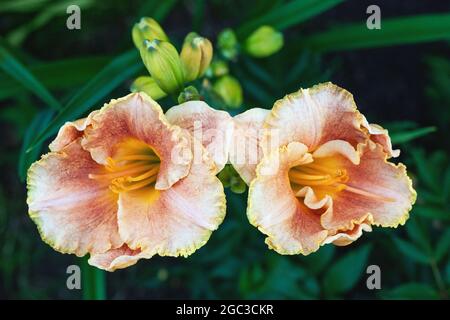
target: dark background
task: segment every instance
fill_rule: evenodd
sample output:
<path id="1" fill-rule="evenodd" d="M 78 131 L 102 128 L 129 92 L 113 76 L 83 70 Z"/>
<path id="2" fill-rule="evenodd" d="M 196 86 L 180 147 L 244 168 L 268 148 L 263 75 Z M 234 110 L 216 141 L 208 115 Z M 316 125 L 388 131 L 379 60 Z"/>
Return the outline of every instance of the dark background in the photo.
<path id="1" fill-rule="evenodd" d="M 449 221 L 450 176 L 448 127 L 450 116 L 450 68 L 448 40 L 405 44 L 372 46 L 368 48 L 318 52 L 308 46 L 308 36 L 352 23 L 365 23 L 367 5 L 380 5 L 383 25 L 385 20 L 422 14 L 449 13 L 449 2 L 417 0 L 399 1 L 362 1 L 350 0 L 342 3 L 312 18 L 284 29 L 285 44 L 282 50 L 269 58 L 253 59 L 244 55 L 230 65 L 231 72 L 241 83 L 244 89 L 244 105 L 239 112 L 252 107 L 271 108 L 273 102 L 286 94 L 320 82 L 331 81 L 353 93 L 358 107 L 369 120 L 389 128 L 397 147 L 402 149 L 400 161 L 406 163 L 419 195 L 406 227 L 386 229 L 377 228 L 347 248 L 326 246 L 310 256 L 281 256 L 267 249 L 262 235 L 249 224 L 245 216 L 245 195 L 237 195 L 227 190 L 228 212 L 225 221 L 207 244 L 188 259 L 155 257 L 122 271 L 107 274 L 91 270 L 82 259 L 57 253 L 41 241 L 36 228 L 27 214 L 25 185 L 20 176 L 24 145 L 32 123 L 46 111 L 47 105 L 7 72 L 0 71 L 0 122 L 2 135 L 0 142 L 0 298 L 38 299 L 59 298 L 67 299 L 92 298 L 86 285 L 83 290 L 68 290 L 65 285 L 67 265 L 78 264 L 102 288 L 95 298 L 248 298 L 303 299 L 332 298 L 404 298 L 447 298 L 450 282 L 450 262 L 448 253 L 450 244 Z M 0 1 L 0 44 L 5 48 L 46 86 L 63 105 L 115 57 L 132 48 L 131 27 L 142 16 L 156 16 L 178 49 L 186 33 L 194 30 L 207 37 L 214 43 L 218 33 L 226 27 L 237 29 L 245 23 L 277 9 L 288 1 L 86 1 L 80 2 L 82 30 L 67 30 L 66 25 L 65 1 L 37 1 L 33 4 L 11 9 L 10 1 Z M 379 265 L 382 271 L 382 289 L 372 291 L 365 288 L 366 267 L 371 264 Z M 128 77 L 89 109 L 96 109 L 111 98 L 126 95 L 133 77 Z M 43 22 L 33 22 L 52 10 L 57 12 Z M 430 126 L 432 133 L 425 135 L 419 130 Z M 146 73 L 143 65 L 136 75 Z M 74 59 L 81 59 L 83 63 L 81 68 Z M 303 61 L 303 67 L 295 68 L 299 61 Z M 171 103 L 163 101 L 163 106 L 167 108 Z"/>

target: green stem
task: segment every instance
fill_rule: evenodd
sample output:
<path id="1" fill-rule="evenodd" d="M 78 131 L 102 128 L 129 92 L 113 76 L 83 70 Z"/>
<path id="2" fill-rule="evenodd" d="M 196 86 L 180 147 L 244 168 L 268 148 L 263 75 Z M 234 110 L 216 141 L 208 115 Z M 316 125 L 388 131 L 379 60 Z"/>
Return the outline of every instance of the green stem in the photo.
<path id="1" fill-rule="evenodd" d="M 437 286 L 439 289 L 440 294 L 443 299 L 447 299 L 448 297 L 446 287 L 442 278 L 441 274 L 435 261 L 432 260 L 430 263 L 433 275 L 436 282 Z"/>
<path id="2" fill-rule="evenodd" d="M 105 279 L 107 274 L 101 270 L 91 266 L 87 262 L 87 258 L 83 258 L 81 267 L 82 277 L 82 282 L 83 300 L 106 300 L 106 283 Z"/>

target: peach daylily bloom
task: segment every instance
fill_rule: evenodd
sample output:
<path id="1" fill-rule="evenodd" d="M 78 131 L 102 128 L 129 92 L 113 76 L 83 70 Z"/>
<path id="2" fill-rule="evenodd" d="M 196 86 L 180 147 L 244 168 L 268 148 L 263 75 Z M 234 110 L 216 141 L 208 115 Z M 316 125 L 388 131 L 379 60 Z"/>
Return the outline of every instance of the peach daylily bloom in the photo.
<path id="1" fill-rule="evenodd" d="M 247 184 L 254 178 L 255 169 L 262 155 L 262 149 L 260 141 L 262 137 L 261 130 L 264 119 L 270 114 L 269 110 L 258 108 L 253 108 L 246 111 L 233 117 L 227 112 L 214 109 L 210 107 L 205 103 L 201 101 L 190 101 L 173 107 L 166 112 L 166 116 L 169 121 L 185 129 L 193 136 L 197 138 L 207 150 L 215 162 L 216 166 L 218 172 L 224 168 L 225 164 L 231 163 Z"/>
<path id="2" fill-rule="evenodd" d="M 225 216 L 225 197 L 222 185 L 215 175 L 217 170 L 213 161 L 199 143 L 179 127 L 168 122 L 159 105 L 143 93 L 134 93 L 112 101 L 100 110 L 92 112 L 87 118 L 65 124 L 60 130 L 57 137 L 50 145 L 50 152 L 30 167 L 27 179 L 29 214 L 36 224 L 44 241 L 58 251 L 83 256 L 90 253 L 89 264 L 110 271 L 132 265 L 142 258 L 149 258 L 156 254 L 163 256 L 188 256 L 207 242 L 213 230 L 217 229 Z M 200 150 L 200 155 L 195 155 L 194 150 Z"/>
<path id="3" fill-rule="evenodd" d="M 309 254 L 325 244 L 347 245 L 359 238 L 363 231 L 371 231 L 371 226 L 396 227 L 405 223 L 416 196 L 403 164 L 394 165 L 386 160 L 399 153 L 393 150 L 387 131 L 379 126 L 370 124 L 358 111 L 350 93 L 330 83 L 325 83 L 291 94 L 276 102 L 271 112 L 263 121 L 263 146 L 269 146 L 268 140 L 276 141 L 275 146 L 268 148 L 264 147 L 263 154 L 254 174 L 255 178 L 250 183 L 247 213 L 250 223 L 267 235 L 266 242 L 269 247 L 282 254 Z"/>

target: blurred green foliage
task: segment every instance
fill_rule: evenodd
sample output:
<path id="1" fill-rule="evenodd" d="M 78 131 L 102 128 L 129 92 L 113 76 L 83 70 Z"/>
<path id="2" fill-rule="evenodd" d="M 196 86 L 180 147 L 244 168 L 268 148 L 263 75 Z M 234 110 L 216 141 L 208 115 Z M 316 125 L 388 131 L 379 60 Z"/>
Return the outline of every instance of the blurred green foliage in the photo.
<path id="1" fill-rule="evenodd" d="M 0 96 L 2 133 L 0 159 L 0 298 L 97 298 L 182 298 L 315 299 L 319 298 L 448 299 L 450 284 L 450 167 L 448 129 L 450 118 L 450 66 L 448 44 L 450 13 L 433 14 L 424 8 L 411 14 L 401 12 L 385 19 L 382 2 L 382 29 L 379 33 L 365 29 L 365 8 L 371 3 L 333 0 L 261 0 L 256 2 L 223 0 L 105 1 L 74 0 L 82 9 L 82 30 L 70 31 L 65 28 L 67 0 L 5 0 L 0 3 Z M 340 54 L 326 55 L 327 52 L 364 48 L 375 51 L 377 47 L 446 39 L 437 46 L 421 45 L 420 66 L 426 76 L 414 79 L 404 78 L 405 83 L 420 82 L 423 99 L 422 111 L 408 110 L 409 118 L 385 118 L 376 101 L 364 101 L 364 112 L 369 120 L 375 118 L 390 130 L 394 144 L 402 149 L 401 161 L 406 163 L 418 194 L 418 200 L 405 227 L 394 230 L 376 228 L 349 247 L 326 246 L 310 256 L 281 256 L 267 249 L 262 235 L 248 223 L 245 213 L 247 195 L 238 180 L 232 182 L 232 172 L 227 177 L 227 184 L 239 192 L 227 191 L 228 206 L 226 220 L 206 245 L 188 259 L 156 257 L 125 270 L 109 274 L 89 267 L 84 259 L 57 253 L 41 241 L 34 225 L 28 217 L 24 181 L 28 166 L 46 150 L 45 144 L 65 121 L 78 118 L 112 98 L 126 94 L 133 78 L 146 72 L 131 41 L 131 27 L 142 16 L 151 16 L 160 22 L 179 49 L 184 35 L 194 30 L 214 40 L 221 31 L 229 27 L 236 32 L 239 42 L 260 26 L 266 24 L 284 32 L 284 48 L 271 57 L 257 60 L 243 54 L 229 62 L 227 71 L 239 80 L 243 88 L 244 102 L 233 114 L 255 106 L 270 108 L 275 100 L 302 87 L 307 87 L 345 73 Z M 83 291 L 67 290 L 66 285 L 66 267 L 78 263 L 83 269 Z M 380 265 L 382 290 L 368 290 L 366 286 L 366 267 L 372 264 Z M 338 20 L 354 7 L 361 9 L 357 21 Z M 410 44 L 399 52 L 406 57 L 418 47 Z M 216 101 L 213 93 L 200 92 L 209 100 Z M 173 102 L 164 98 L 160 103 L 167 109 Z M 364 93 L 351 90 L 357 101 Z M 379 70 L 391 64 L 387 58 Z M 409 108 L 396 101 L 398 108 Z M 216 109 L 227 107 L 217 102 Z M 359 68 L 364 72 L 364 62 Z"/>

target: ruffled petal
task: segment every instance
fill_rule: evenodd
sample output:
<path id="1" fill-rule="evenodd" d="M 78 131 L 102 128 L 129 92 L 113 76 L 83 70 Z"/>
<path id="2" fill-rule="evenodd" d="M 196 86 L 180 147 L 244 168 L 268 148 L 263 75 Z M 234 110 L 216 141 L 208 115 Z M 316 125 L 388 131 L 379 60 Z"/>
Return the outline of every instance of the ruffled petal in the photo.
<path id="1" fill-rule="evenodd" d="M 179 181 L 170 188 L 166 190 L 145 189 L 134 192 L 122 193 L 119 198 L 119 227 L 120 233 L 125 242 L 133 249 L 140 249 L 148 255 L 158 254 L 162 256 L 187 256 L 191 254 L 207 242 L 213 230 L 217 229 L 225 216 L 225 196 L 222 184 L 215 175 L 215 167 L 212 160 L 202 156 L 202 161 L 197 160 L 193 162 L 189 175 Z M 204 155 L 208 154 L 204 150 Z"/>
<path id="2" fill-rule="evenodd" d="M 89 252 L 94 253 L 101 253 L 113 248 L 120 247 L 123 243 L 118 233 L 117 216 L 117 196 L 109 190 L 108 185 L 102 185 L 95 180 L 89 179 L 88 175 L 101 171 L 102 167 L 92 160 L 89 153 L 81 148 L 79 140 L 75 140 L 59 152 L 52 152 L 44 156 L 30 167 L 27 180 L 29 215 L 37 225 L 43 240 L 56 250 L 65 253 L 74 253 L 78 256 L 82 256 Z"/>
<path id="3" fill-rule="evenodd" d="M 350 244 L 355 241 L 362 236 L 363 232 L 372 232 L 371 224 L 373 223 L 371 215 L 368 215 L 367 219 L 360 223 L 354 225 L 353 229 L 339 232 L 326 238 L 323 244 L 332 243 L 337 246 L 345 246 Z"/>
<path id="4" fill-rule="evenodd" d="M 234 117 L 234 129 L 232 142 L 230 148 L 230 153 L 229 160 L 244 181 L 248 184 L 254 179 L 256 167 L 262 157 L 262 149 L 261 142 L 263 139 L 263 131 L 262 133 L 263 124 L 270 112 L 269 110 L 258 108 L 253 108 Z"/>
<path id="5" fill-rule="evenodd" d="M 323 83 L 308 89 L 300 89 L 298 92 L 288 95 L 275 103 L 271 113 L 268 117 L 265 124 L 267 131 L 266 138 L 272 141 L 264 144 L 270 145 L 275 148 L 279 146 L 285 145 L 293 141 L 301 142 L 307 146 L 309 151 L 313 151 L 319 146 L 331 140 L 341 140 L 349 142 L 356 149 L 359 143 L 364 143 L 367 139 L 367 135 L 361 128 L 362 116 L 357 110 L 356 106 L 351 93 L 331 83 Z"/>
<path id="6" fill-rule="evenodd" d="M 266 242 L 269 247 L 282 254 L 308 254 L 317 250 L 329 233 L 320 225 L 320 210 L 314 210 L 309 208 L 296 198 L 291 188 L 288 176 L 289 169 L 294 166 L 312 161 L 311 155 L 307 153 L 307 147 L 300 143 L 293 142 L 263 157 L 256 170 L 256 178 L 250 183 L 247 213 L 250 223 L 267 235 Z"/>
<path id="7" fill-rule="evenodd" d="M 359 224 L 366 219 L 369 213 L 373 219 L 373 224 L 385 227 L 396 227 L 400 224 L 403 225 L 409 217 L 409 213 L 416 198 L 416 193 L 412 186 L 411 180 L 407 175 L 405 166 L 401 164 L 395 165 L 387 161 L 387 156 L 382 146 L 369 141 L 363 150 L 359 166 L 355 165 L 346 159 L 342 157 L 342 165 L 347 171 L 349 177 L 346 188 L 334 197 L 332 207 L 322 216 L 321 223 L 325 228 L 333 230 L 350 230 L 354 228 L 355 224 Z"/>
<path id="8" fill-rule="evenodd" d="M 355 165 L 359 164 L 360 160 L 360 156 L 358 151 L 354 149 L 352 145 L 346 141 L 340 140 L 331 140 L 318 147 L 313 153 L 313 158 L 320 158 L 334 156 L 338 155 L 343 156 L 349 160 Z M 362 146 L 360 144 L 360 149 Z"/>
<path id="9" fill-rule="evenodd" d="M 96 267 L 110 272 L 114 271 L 118 269 L 122 269 L 136 264 L 139 260 L 143 258 L 148 259 L 152 256 L 145 252 L 143 252 L 139 249 L 135 250 L 130 249 L 125 243 L 122 247 L 115 249 L 111 249 L 104 253 L 95 254 L 91 255 L 88 261 L 89 264 Z"/>
<path id="10" fill-rule="evenodd" d="M 156 189 L 166 189 L 188 174 L 192 156 L 191 148 L 188 134 L 178 127 L 170 125 L 164 116 L 161 107 L 144 93 L 140 92 L 130 94 L 117 100 L 113 100 L 92 116 L 90 126 L 86 129 L 82 142 L 82 146 L 91 153 L 92 158 L 100 164 L 106 164 L 107 157 L 113 157 L 121 142 L 133 138 L 146 143 L 154 150 L 161 160 L 160 169 L 156 183 Z"/>
<path id="11" fill-rule="evenodd" d="M 365 128 L 370 136 L 370 139 L 374 142 L 380 144 L 388 155 L 388 158 L 393 157 L 397 157 L 401 154 L 399 149 L 393 150 L 391 140 L 389 136 L 388 130 L 385 129 L 379 125 L 375 124 L 369 124 L 365 117 L 363 115 L 363 119 L 361 124 L 363 128 Z"/>
<path id="12" fill-rule="evenodd" d="M 90 118 L 98 111 L 93 111 L 89 117 L 76 120 L 72 122 L 67 122 L 60 128 L 56 138 L 49 144 L 49 149 L 56 152 L 61 150 L 72 142 L 83 136 L 83 132 L 90 123 Z"/>
<path id="13" fill-rule="evenodd" d="M 190 101 L 170 108 L 165 115 L 169 122 L 187 130 L 198 140 L 199 140 L 209 153 L 216 165 L 218 172 L 222 170 L 228 161 L 228 153 L 233 131 L 233 122 L 231 117 L 228 112 L 216 110 L 210 107 L 204 101 Z"/>

